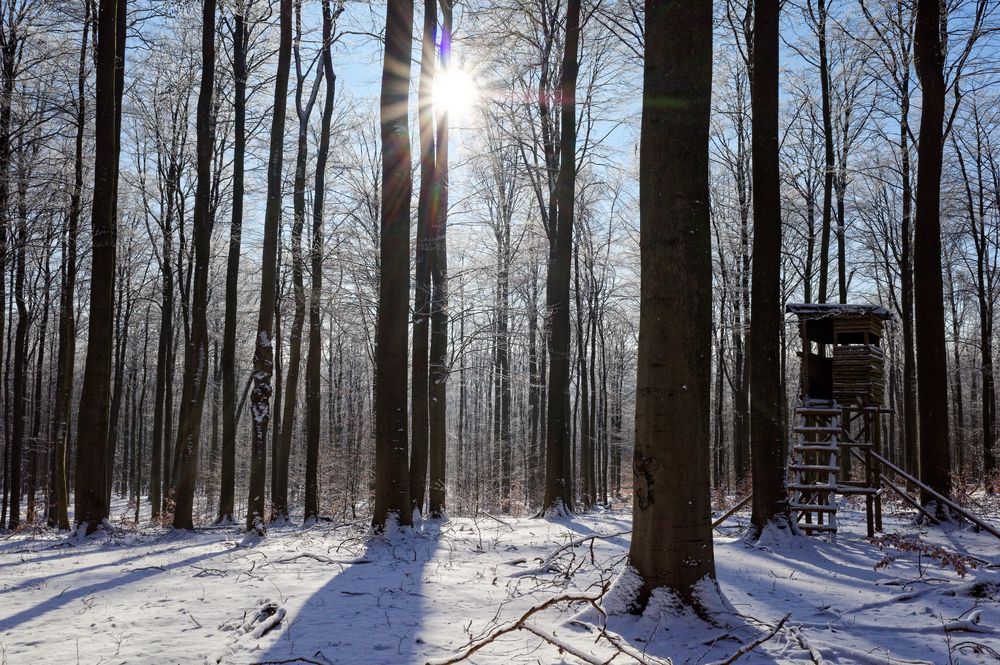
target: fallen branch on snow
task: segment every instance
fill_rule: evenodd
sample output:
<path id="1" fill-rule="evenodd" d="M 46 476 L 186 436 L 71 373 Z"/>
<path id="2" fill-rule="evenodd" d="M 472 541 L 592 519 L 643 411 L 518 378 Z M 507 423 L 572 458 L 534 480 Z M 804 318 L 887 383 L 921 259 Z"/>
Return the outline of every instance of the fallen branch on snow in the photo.
<path id="1" fill-rule="evenodd" d="M 802 649 L 808 652 L 812 660 L 815 665 L 825 665 L 825 662 L 820 652 L 812 646 L 801 631 L 799 626 L 786 629 L 796 640 Z"/>
<path id="2" fill-rule="evenodd" d="M 746 644 L 725 660 L 717 661 L 710 665 L 729 665 L 755 649 L 774 637 L 782 628 L 790 616 L 790 613 L 786 613 L 778 622 L 775 626 L 771 627 L 767 632 L 751 642 Z"/>
<path id="3" fill-rule="evenodd" d="M 596 663 L 606 662 L 583 653 L 552 635 L 527 623 L 531 617 L 554 605 L 564 602 L 568 603 L 583 602 L 590 604 L 603 614 L 597 603 L 607 591 L 610 586 L 606 583 L 599 594 L 567 594 L 551 598 L 530 608 L 517 619 L 497 627 L 482 639 L 469 645 L 465 650 L 458 654 L 442 659 L 434 659 L 427 661 L 427 665 L 450 665 L 464 661 L 478 651 L 504 635 L 522 629 L 527 630 L 557 647 L 587 662 Z"/>
<path id="4" fill-rule="evenodd" d="M 537 567 L 516 572 L 511 574 L 510 577 L 515 578 L 542 574 L 552 572 L 556 560 L 565 552 L 576 548 L 585 543 L 596 540 L 609 539 L 619 537 L 630 534 L 631 530 L 606 535 L 596 534 L 575 539 L 558 547 Z M 510 565 L 515 565 L 524 562 L 524 559 L 517 559 L 507 563 Z"/>

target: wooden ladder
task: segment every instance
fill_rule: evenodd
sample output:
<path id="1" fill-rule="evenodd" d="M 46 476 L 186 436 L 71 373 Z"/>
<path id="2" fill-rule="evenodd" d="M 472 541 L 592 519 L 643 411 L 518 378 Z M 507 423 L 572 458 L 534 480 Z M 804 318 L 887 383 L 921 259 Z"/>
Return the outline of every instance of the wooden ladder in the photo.
<path id="1" fill-rule="evenodd" d="M 837 533 L 836 500 L 840 469 L 839 457 L 841 440 L 843 435 L 842 410 L 835 401 L 811 401 L 796 408 L 796 425 L 793 429 L 794 441 L 789 469 L 792 473 L 792 481 L 788 485 L 792 498 L 790 506 L 800 529 L 808 534 L 829 534 L 831 539 L 835 542 Z"/>

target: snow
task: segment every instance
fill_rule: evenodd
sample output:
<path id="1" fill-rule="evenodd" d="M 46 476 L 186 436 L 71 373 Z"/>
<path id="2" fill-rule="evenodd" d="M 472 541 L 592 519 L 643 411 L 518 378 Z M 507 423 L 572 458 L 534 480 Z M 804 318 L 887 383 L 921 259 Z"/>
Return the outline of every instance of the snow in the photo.
<path id="1" fill-rule="evenodd" d="M 269 529 L 266 537 L 246 540 L 238 528 L 228 526 L 188 532 L 148 526 L 136 532 L 118 517 L 111 532 L 88 538 L 42 530 L 23 531 L 0 540 L 0 663 L 260 663 L 278 661 L 326 663 L 424 663 L 431 659 L 446 660 L 505 626 L 512 629 L 471 655 L 469 663 L 601 662 L 619 653 L 613 662 L 692 663 L 723 661 L 760 638 L 764 642 L 738 660 L 742 663 L 987 663 L 1000 649 L 1000 544 L 990 536 L 954 526 L 922 527 L 905 514 L 886 516 L 886 529 L 953 551 L 971 553 L 981 560 L 963 576 L 918 552 L 879 548 L 865 539 L 863 513 L 841 509 L 838 543 L 768 531 L 755 547 L 740 537 L 745 514 L 729 520 L 717 537 L 715 548 L 720 594 L 708 579 L 696 590 L 703 613 L 682 608 L 668 591 L 656 591 L 642 617 L 626 613 L 638 581 L 626 567 L 630 514 L 610 511 L 559 519 L 455 518 L 372 538 L 365 524 L 291 523 Z M 597 604 L 552 600 L 572 594 L 577 598 L 601 598 Z M 521 623 L 525 611 L 553 601 Z M 114 515 L 128 512 L 122 503 Z"/>

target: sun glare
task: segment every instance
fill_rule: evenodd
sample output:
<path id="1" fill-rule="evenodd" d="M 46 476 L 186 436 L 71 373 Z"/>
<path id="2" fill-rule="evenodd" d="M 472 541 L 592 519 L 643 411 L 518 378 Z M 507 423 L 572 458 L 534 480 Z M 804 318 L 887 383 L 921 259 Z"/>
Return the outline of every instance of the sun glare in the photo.
<path id="1" fill-rule="evenodd" d="M 451 115 L 462 116 L 471 111 L 477 103 L 479 95 L 478 89 L 473 79 L 467 72 L 455 66 L 446 70 L 438 72 L 434 82 L 433 99 L 435 107 L 448 111 Z"/>

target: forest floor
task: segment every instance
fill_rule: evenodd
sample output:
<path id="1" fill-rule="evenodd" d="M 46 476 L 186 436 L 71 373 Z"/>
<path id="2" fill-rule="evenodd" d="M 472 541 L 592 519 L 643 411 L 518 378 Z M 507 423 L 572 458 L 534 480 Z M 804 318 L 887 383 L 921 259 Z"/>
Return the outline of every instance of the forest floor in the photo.
<path id="1" fill-rule="evenodd" d="M 26 531 L 0 538 L 0 663 L 342 663 L 347 664 L 422 663 L 459 654 L 521 618 L 534 605 L 572 594 L 596 597 L 623 568 L 631 528 L 629 512 L 604 511 L 565 520 L 455 518 L 385 539 L 368 537 L 362 524 L 273 527 L 262 541 L 248 542 L 236 528 L 177 532 L 165 528 L 121 529 L 87 540 L 46 530 Z M 668 602 L 653 602 L 644 616 L 611 616 L 603 633 L 603 618 L 588 602 L 557 601 L 473 654 L 469 663 L 551 663 L 612 662 L 693 663 L 724 661 L 755 642 L 763 643 L 739 658 L 739 663 L 971 663 L 1000 661 L 1000 541 L 960 526 L 922 528 L 906 513 L 886 514 L 886 531 L 905 540 L 883 549 L 864 538 L 864 512 L 846 509 L 839 513 L 842 529 L 836 544 L 817 539 L 766 536 L 753 548 L 738 535 L 747 518 L 739 514 L 717 532 L 714 557 L 724 598 L 707 599 L 705 616 L 677 612 Z M 613 606 L 613 591 L 599 603 Z"/>

